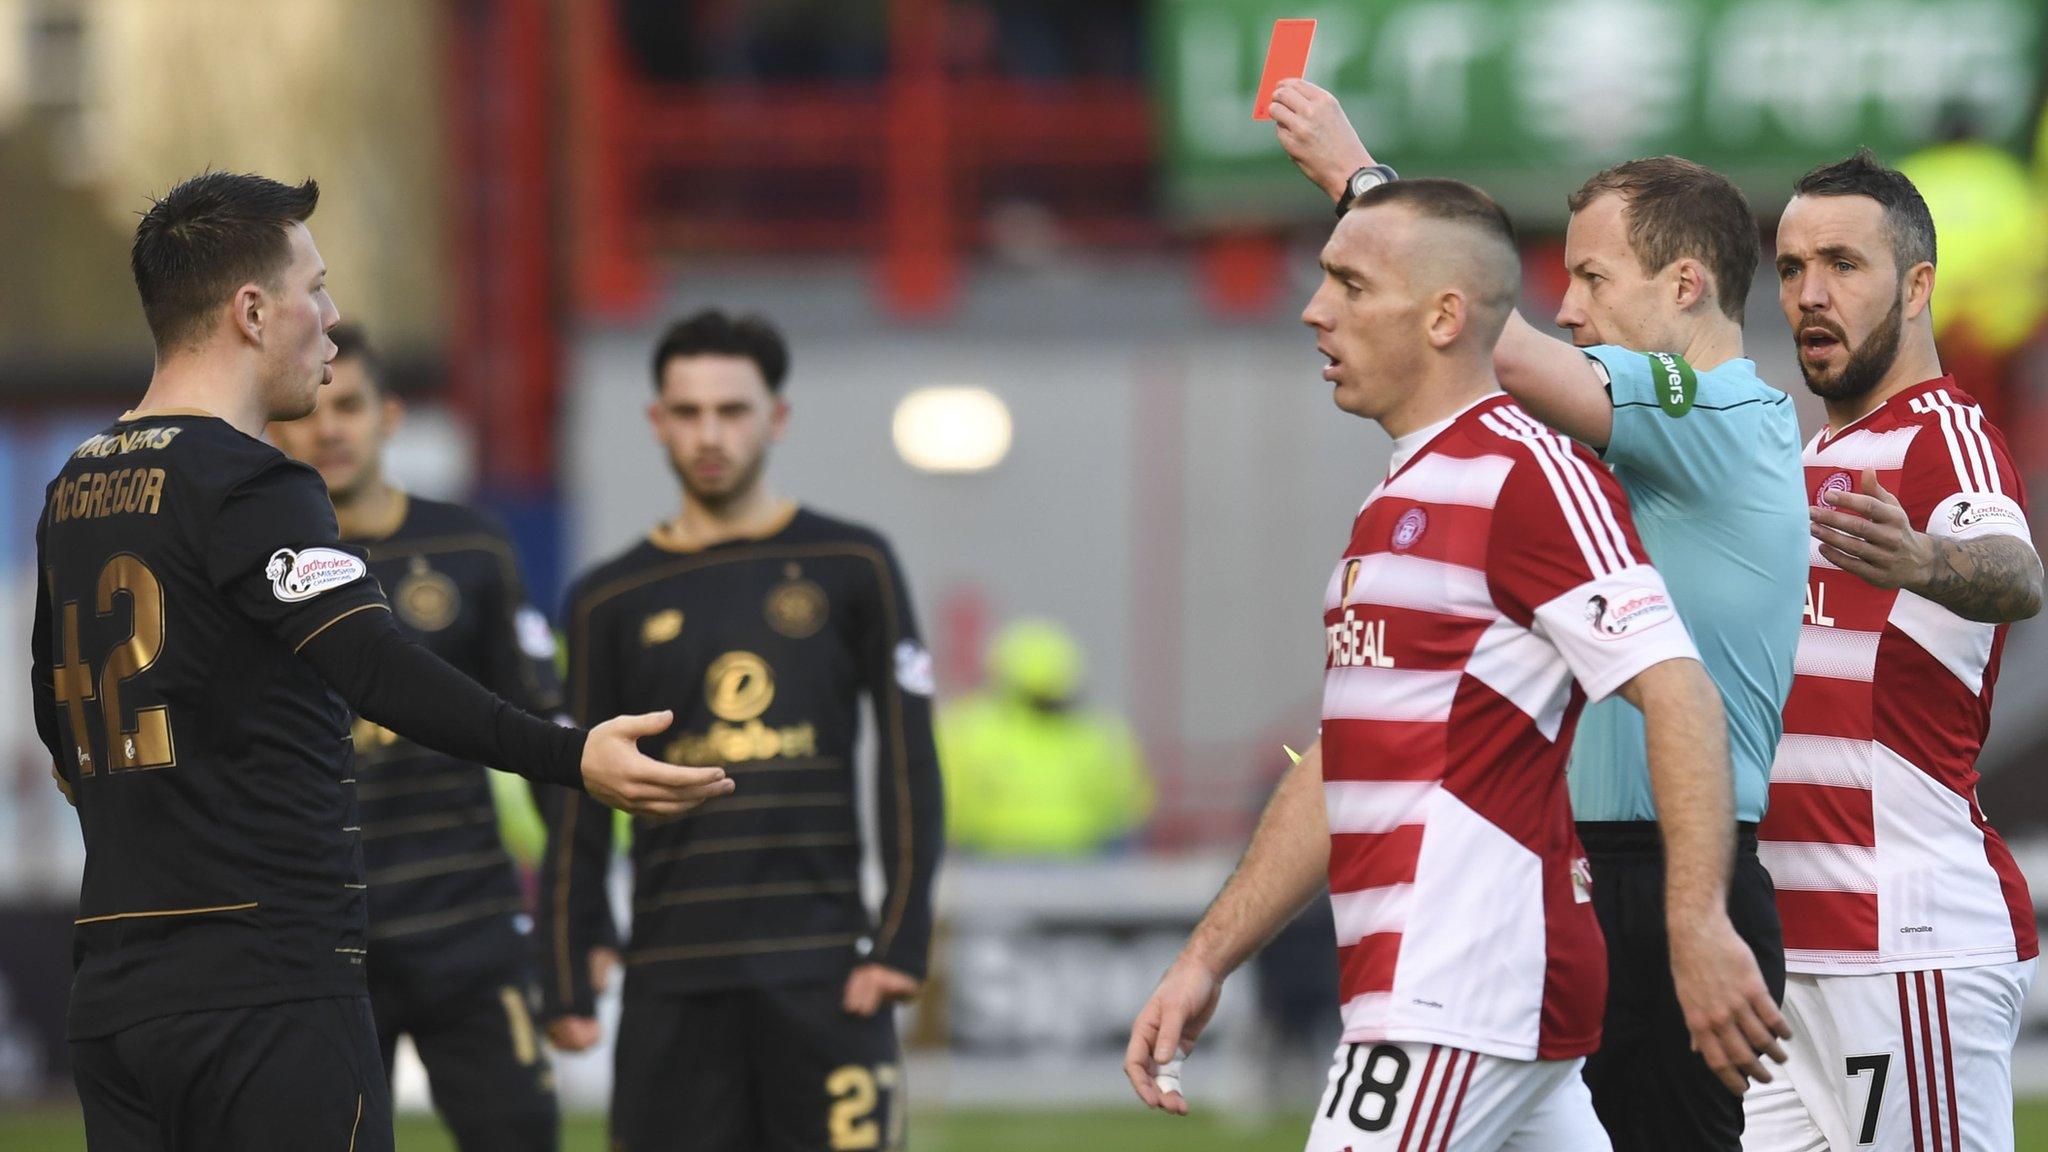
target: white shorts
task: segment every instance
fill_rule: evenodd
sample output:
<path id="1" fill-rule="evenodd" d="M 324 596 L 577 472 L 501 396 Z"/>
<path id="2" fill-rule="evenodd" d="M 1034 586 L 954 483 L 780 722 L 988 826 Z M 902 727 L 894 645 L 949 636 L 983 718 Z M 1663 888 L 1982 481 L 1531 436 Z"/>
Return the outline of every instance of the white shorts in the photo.
<path id="1" fill-rule="evenodd" d="M 1886 1152 L 2010 1152 L 2014 1143 L 2011 1055 L 2020 1027 L 2021 1006 L 2034 975 L 2036 960 L 2021 963 L 1871 975 L 1788 975 L 1783 1011 L 1794 1036 L 1785 1044 L 1790 1062 L 1767 1084 L 1753 1084 L 1745 1097 L 1744 1152 L 1847 1152 L 1866 1148 Z"/>
<path id="2" fill-rule="evenodd" d="M 1310 1133 L 1305 1152 L 1610 1152 L 1610 1143 L 1593 1110 L 1589 1092 L 1580 1076 L 1584 1060 L 1518 1061 L 1425 1043 L 1340 1044 Z"/>

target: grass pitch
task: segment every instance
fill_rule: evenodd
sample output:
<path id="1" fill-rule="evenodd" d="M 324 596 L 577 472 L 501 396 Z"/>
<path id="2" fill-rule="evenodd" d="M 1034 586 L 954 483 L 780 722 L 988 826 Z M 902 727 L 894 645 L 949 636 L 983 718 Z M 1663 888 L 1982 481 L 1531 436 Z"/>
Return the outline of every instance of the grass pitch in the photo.
<path id="1" fill-rule="evenodd" d="M 917 1152 L 1136 1152 L 1300 1152 L 1306 1132 L 1306 1117 L 1285 1117 L 1263 1122 L 1230 1121 L 1200 1114 L 1183 1119 L 1147 1114 L 1133 1104 L 1133 1108 L 1077 1112 L 978 1112 L 929 1113 L 912 1116 L 909 1146 Z M 75 1106 L 0 1111 L 0 1148 L 13 1152 L 84 1152 L 85 1144 Z M 433 1119 L 402 1118 L 397 1131 L 398 1152 L 454 1152 L 454 1145 Z M 2048 1100 L 2022 1101 L 2017 1111 L 2016 1149 L 2048 1149 Z M 595 1116 L 575 1116 L 566 1121 L 563 1152 L 605 1152 L 603 1120 Z"/>
<path id="2" fill-rule="evenodd" d="M 1147 1114 L 1134 1104 L 1132 1108 L 1063 1114 L 1051 1112 L 974 1112 L 914 1114 L 910 1121 L 908 1144 L 916 1152 L 1097 1152 L 1299 1152 L 1306 1132 L 1306 1119 L 1289 1118 L 1268 1123 L 1227 1123 L 1216 1117 L 1176 1118 Z M 46 1107 L 0 1112 L 0 1148 L 10 1152 L 85 1152 L 81 1123 L 75 1107 Z M 454 1144 L 434 1119 L 407 1117 L 398 1121 L 397 1152 L 455 1152 Z M 563 1152 L 606 1152 L 603 1119 L 580 1115 L 566 1119 Z"/>

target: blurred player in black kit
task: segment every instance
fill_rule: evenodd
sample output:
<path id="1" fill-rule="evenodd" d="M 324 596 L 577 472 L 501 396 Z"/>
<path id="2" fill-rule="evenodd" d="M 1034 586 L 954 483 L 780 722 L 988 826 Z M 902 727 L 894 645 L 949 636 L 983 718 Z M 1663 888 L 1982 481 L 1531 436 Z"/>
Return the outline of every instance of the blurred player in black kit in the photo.
<path id="1" fill-rule="evenodd" d="M 887 1005 L 919 992 L 931 939 L 931 883 L 942 841 L 941 789 L 930 726 L 931 665 L 913 621 L 909 594 L 889 546 L 877 533 L 780 500 L 763 478 L 769 445 L 781 436 L 790 411 L 780 392 L 789 361 L 783 339 L 766 321 L 706 311 L 671 326 L 653 357 L 656 396 L 648 415 L 684 489 L 681 514 L 579 580 L 568 598 L 569 700 L 578 718 L 640 704 L 674 711 L 677 734 L 649 745 L 679 764 L 710 757 L 746 783 L 743 794 L 674 824 L 634 830 L 635 884 L 611 1118 L 611 1147 L 619 1152 L 813 1152 L 900 1147 L 904 1115 L 897 1041 Z M 554 1043 L 573 1051 L 597 1042 L 592 978 L 618 946 L 604 887 L 614 821 L 572 792 L 553 810 L 540 896 L 542 983 Z M 885 887 L 876 916 L 862 903 L 854 754 L 861 695 L 871 697 L 877 748 L 876 831 Z"/>
<path id="2" fill-rule="evenodd" d="M 429 1075 L 433 1101 L 464 1152 L 549 1152 L 559 1146 L 559 1118 L 550 1068 L 533 1025 L 531 922 L 514 864 L 501 842 L 487 769 L 422 747 L 364 718 L 354 726 L 355 772 L 370 916 L 368 971 L 372 1008 L 387 1078 L 400 1035 L 410 1034 Z M 343 323 L 328 334 L 338 350 L 313 415 L 272 426 L 272 436 L 289 455 L 318 469 L 333 502 L 342 540 L 361 549 L 407 635 L 504 698 L 538 714 L 555 713 L 561 705 L 553 634 L 545 618 L 529 604 L 508 535 L 498 521 L 469 507 L 411 496 L 386 479 L 383 450 L 402 419 L 403 405 L 388 389 L 383 363 L 359 328 Z"/>
<path id="3" fill-rule="evenodd" d="M 94 1152 L 255 1152 L 298 1147 L 390 1152 L 394 1135 L 365 983 L 366 886 L 351 766 L 349 709 L 437 750 L 570 788 L 652 818 L 672 818 L 733 787 L 721 770 L 678 767 L 639 756 L 633 741 L 665 730 L 670 716 L 619 717 L 589 732 L 557 725 L 501 700 L 402 635 L 360 553 L 343 546 L 320 476 L 257 437 L 268 423 L 311 413 L 335 348 L 325 334 L 339 319 L 308 227 L 318 186 L 211 172 L 182 183 L 156 202 L 138 225 L 131 263 L 156 350 L 155 372 L 137 408 L 82 443 L 48 487 L 37 526 L 38 592 L 31 642 L 34 718 L 60 784 L 78 807 L 87 854 L 77 922 L 68 1031 L 89 1146 Z"/>

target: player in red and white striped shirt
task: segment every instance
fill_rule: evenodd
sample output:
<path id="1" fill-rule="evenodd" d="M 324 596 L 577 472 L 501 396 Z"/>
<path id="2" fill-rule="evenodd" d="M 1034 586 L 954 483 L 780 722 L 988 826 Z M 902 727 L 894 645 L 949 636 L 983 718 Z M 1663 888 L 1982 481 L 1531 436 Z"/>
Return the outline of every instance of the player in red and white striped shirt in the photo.
<path id="1" fill-rule="evenodd" d="M 1977 803 L 1975 761 L 1987 730 L 2006 626 L 2041 606 L 2041 566 L 2028 532 L 2025 495 L 2000 434 L 1938 364 L 1929 311 L 1936 253 L 1933 221 L 1912 183 L 1865 152 L 1805 176 L 1778 229 L 1780 293 L 1809 387 L 1826 401 L 1828 424 L 1807 447 L 1805 461 L 1815 527 L 1805 620 L 1759 851 L 1778 888 L 1789 974 L 1784 1008 L 1795 1030 L 1787 1076 L 1748 1094 L 1746 1150 L 1800 1152 L 1828 1147 L 1946 1152 L 2013 1147 L 2010 1054 L 2038 949 L 2027 885 Z"/>
<path id="2" fill-rule="evenodd" d="M 1725 915 L 1732 821 L 1725 727 L 1718 697 L 1656 571 L 1647 564 L 1619 486 L 1590 453 L 1540 425 L 1497 389 L 1492 351 L 1520 287 L 1519 266 L 1507 217 L 1479 190 L 1449 180 L 1391 183 L 1365 194 L 1340 223 L 1322 257 L 1327 278 L 1303 315 L 1328 358 L 1338 406 L 1379 422 L 1395 439 L 1392 471 L 1360 511 L 1325 598 L 1326 659 L 1323 736 L 1277 791 L 1246 857 L 1135 1024 L 1125 1069 L 1148 1105 L 1185 1113 L 1176 1063 L 1212 1015 L 1223 978 L 1299 911 L 1328 876 L 1340 950 L 1345 1033 L 1307 1143 L 1310 1152 L 1492 1152 L 1497 1149 L 1602 1150 L 1609 1146 L 1578 1070 L 1598 1042 L 1605 992 L 1605 955 L 1566 793 L 1563 765 L 1584 701 L 1618 692 L 1645 710 L 1659 809 L 1687 814 L 1667 822 L 1675 974 L 1704 1055 L 1739 1086 L 1782 1024 L 1752 957 Z"/>

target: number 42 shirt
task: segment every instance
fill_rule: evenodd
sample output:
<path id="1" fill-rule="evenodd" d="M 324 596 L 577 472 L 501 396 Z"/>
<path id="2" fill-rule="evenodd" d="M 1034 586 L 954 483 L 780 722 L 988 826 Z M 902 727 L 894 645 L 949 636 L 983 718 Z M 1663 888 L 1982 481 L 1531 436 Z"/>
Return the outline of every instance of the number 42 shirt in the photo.
<path id="1" fill-rule="evenodd" d="M 126 418 L 81 444 L 50 484 L 37 530 L 39 585 L 32 645 L 37 728 L 76 801 L 87 853 L 74 940 L 75 973 L 68 1027 L 73 1040 L 106 1035 L 157 1015 L 365 993 L 365 890 L 349 740 L 349 709 L 295 651 L 346 614 L 386 608 L 361 555 L 341 545 L 326 490 L 317 472 L 204 412 L 186 411 Z"/>

